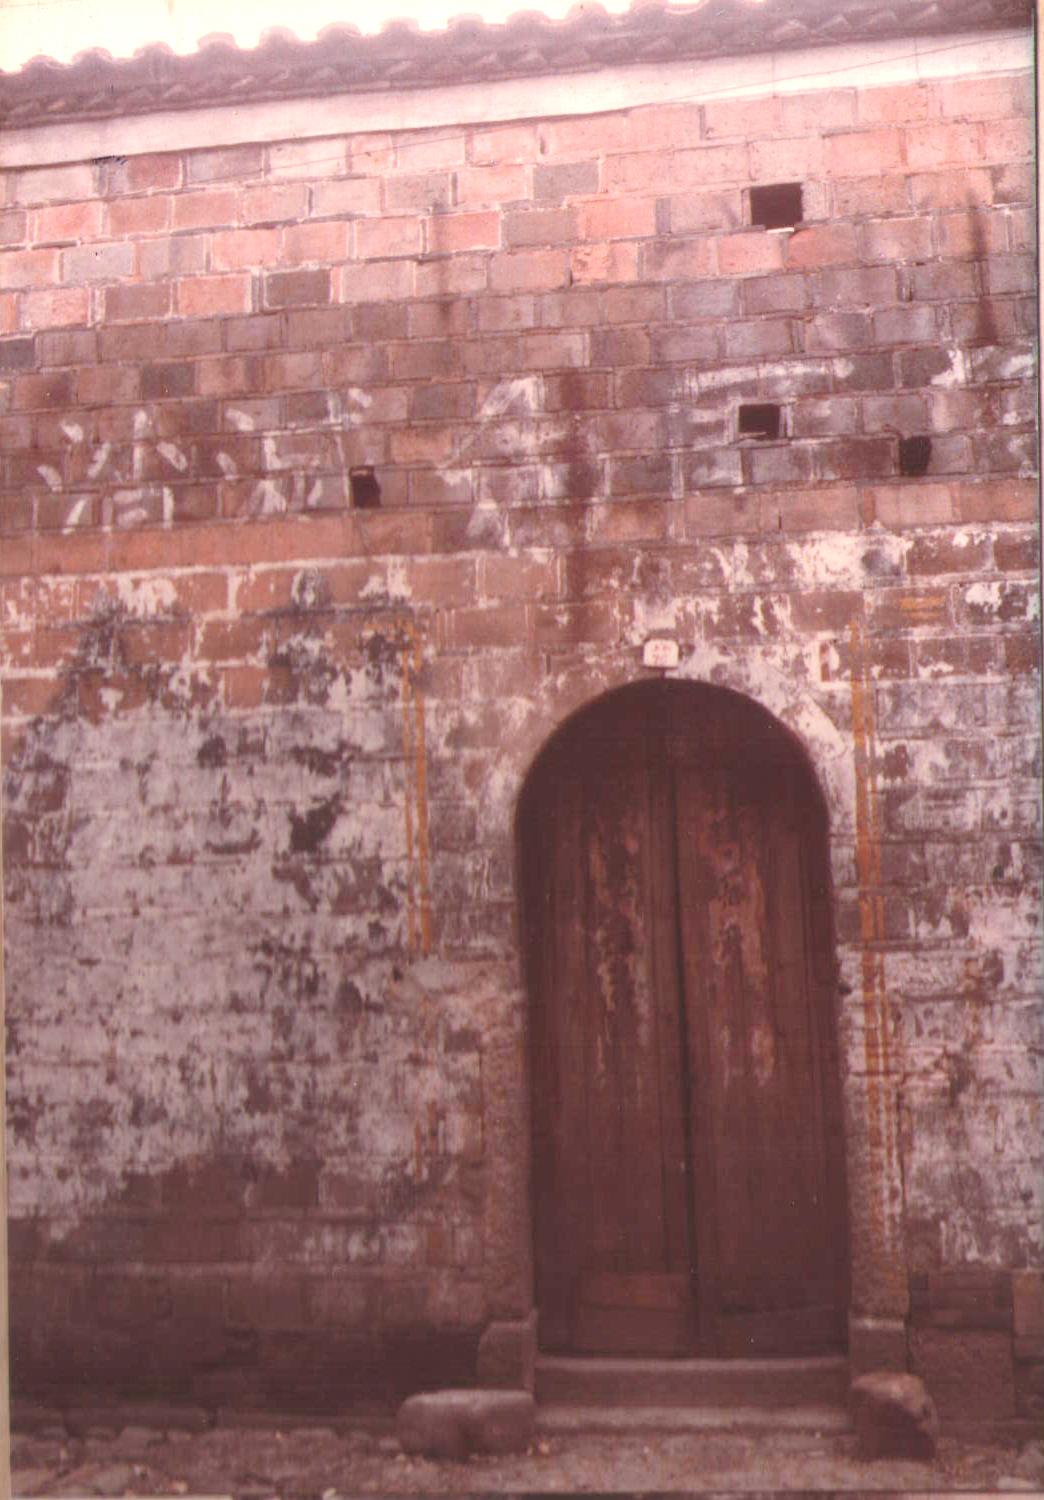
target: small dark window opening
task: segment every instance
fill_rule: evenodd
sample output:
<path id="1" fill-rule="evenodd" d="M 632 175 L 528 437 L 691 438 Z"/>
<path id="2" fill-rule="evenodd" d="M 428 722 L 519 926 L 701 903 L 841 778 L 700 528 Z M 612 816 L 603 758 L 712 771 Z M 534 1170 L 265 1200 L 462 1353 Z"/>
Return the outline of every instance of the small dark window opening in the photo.
<path id="1" fill-rule="evenodd" d="M 916 477 L 924 475 L 928 468 L 931 456 L 931 439 L 925 435 L 899 439 L 899 468 L 901 476 Z"/>
<path id="2" fill-rule="evenodd" d="M 751 224 L 768 229 L 791 227 L 803 222 L 802 183 L 784 183 L 751 188 L 749 193 Z"/>
<path id="3" fill-rule="evenodd" d="M 349 475 L 352 508 L 368 509 L 380 507 L 380 487 L 373 467 L 351 469 Z"/>
<path id="4" fill-rule="evenodd" d="M 780 405 L 765 403 L 763 404 L 747 404 L 739 406 L 738 421 L 738 437 L 766 440 L 779 439 L 782 429 L 782 415 Z"/>

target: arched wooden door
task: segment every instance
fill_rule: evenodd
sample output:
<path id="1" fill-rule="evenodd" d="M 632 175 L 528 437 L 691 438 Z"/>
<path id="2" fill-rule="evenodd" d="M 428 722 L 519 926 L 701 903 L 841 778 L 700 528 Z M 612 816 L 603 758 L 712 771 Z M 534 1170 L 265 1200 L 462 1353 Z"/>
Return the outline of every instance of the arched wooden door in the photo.
<path id="1" fill-rule="evenodd" d="M 531 1039 L 536 1288 L 542 1348 L 558 1352 L 727 1357 L 810 1354 L 843 1348 L 847 1304 L 844 1163 L 834 1017 L 834 972 L 825 808 L 806 760 L 790 734 L 748 698 L 699 684 L 645 683 L 608 695 L 571 720 L 538 757 L 520 800 L 518 828 Z"/>

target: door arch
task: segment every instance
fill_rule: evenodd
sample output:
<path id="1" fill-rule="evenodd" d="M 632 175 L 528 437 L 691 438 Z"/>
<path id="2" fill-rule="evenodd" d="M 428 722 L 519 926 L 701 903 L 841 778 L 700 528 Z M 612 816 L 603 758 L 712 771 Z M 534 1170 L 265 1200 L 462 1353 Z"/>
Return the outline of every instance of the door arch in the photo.
<path id="1" fill-rule="evenodd" d="M 536 1294 L 542 1348 L 554 1352 L 721 1357 L 813 1354 L 843 1348 L 848 1298 L 843 1134 L 835 1018 L 835 976 L 826 807 L 805 753 L 790 732 L 748 697 L 713 685 L 660 681 L 636 684 L 608 694 L 570 718 L 538 755 L 520 795 L 517 821 L 523 949 L 529 996 Z"/>

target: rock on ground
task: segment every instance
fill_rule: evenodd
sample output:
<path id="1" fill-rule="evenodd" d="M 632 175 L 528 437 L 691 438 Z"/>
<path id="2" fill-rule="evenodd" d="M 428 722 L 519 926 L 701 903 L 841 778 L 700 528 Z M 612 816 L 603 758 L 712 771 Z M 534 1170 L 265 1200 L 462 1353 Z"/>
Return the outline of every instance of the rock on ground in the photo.
<path id="1" fill-rule="evenodd" d="M 483 1390 L 446 1390 L 413 1396 L 404 1402 L 398 1413 L 397 1426 L 399 1441 L 405 1453 L 435 1458 L 463 1459 L 470 1454 L 505 1454 L 523 1452 L 533 1436 L 535 1417 L 534 1397 L 523 1391 Z"/>
<path id="2" fill-rule="evenodd" d="M 922 1381 L 913 1375 L 881 1370 L 859 1377 L 851 1387 L 851 1408 L 860 1456 L 870 1459 L 891 1457 L 929 1460 L 935 1457 L 938 1437 L 938 1418 L 934 1404 Z"/>

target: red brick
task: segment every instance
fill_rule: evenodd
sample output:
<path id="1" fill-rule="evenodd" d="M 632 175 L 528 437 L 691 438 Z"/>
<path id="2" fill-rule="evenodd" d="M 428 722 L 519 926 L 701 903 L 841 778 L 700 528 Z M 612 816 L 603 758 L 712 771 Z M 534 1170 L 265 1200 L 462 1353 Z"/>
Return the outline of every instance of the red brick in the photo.
<path id="1" fill-rule="evenodd" d="M 255 225 L 293 224 L 307 216 L 308 204 L 308 187 L 305 183 L 291 182 L 285 183 L 279 182 L 245 187 L 240 194 L 239 215 L 242 225 Z"/>
<path id="2" fill-rule="evenodd" d="M 165 282 L 130 284 L 105 288 L 104 296 L 105 318 L 107 322 L 122 321 L 134 321 L 168 317 L 171 313 L 172 299 L 172 284 Z"/>
<path id="3" fill-rule="evenodd" d="M 938 332 L 935 310 L 931 306 L 906 304 L 878 311 L 873 316 L 873 327 L 876 340 L 881 344 L 921 343 L 932 344 L 937 340 Z"/>
<path id="4" fill-rule="evenodd" d="M 457 203 L 461 206 L 483 206 L 515 203 L 530 197 L 530 168 L 522 163 L 506 163 L 496 162 L 487 166 L 470 166 L 459 169 L 456 175 Z"/>
<path id="5" fill-rule="evenodd" d="M 165 154 L 133 155 L 122 160 L 114 159 L 101 164 L 100 185 L 103 196 L 113 197 L 119 194 L 143 192 L 153 190 L 170 190 L 180 188 L 182 177 L 182 159 L 177 153 Z"/>
<path id="6" fill-rule="evenodd" d="M 777 96 L 770 96 L 749 100 L 741 99 L 712 101 L 703 105 L 703 134 L 708 139 L 739 137 L 744 139 L 771 136 L 779 133 L 781 122 L 781 102 Z"/>
<path id="7" fill-rule="evenodd" d="M 1036 257 L 1025 255 L 993 255 L 985 263 L 986 292 L 994 296 L 1016 292 L 1032 292 L 1036 286 Z"/>
<path id="8" fill-rule="evenodd" d="M 206 266 L 209 247 L 209 235 L 200 234 L 196 235 L 181 235 L 152 240 L 144 239 L 138 241 L 139 273 L 142 279 L 191 274 L 203 271 Z"/>
<path id="9" fill-rule="evenodd" d="M 248 273 L 231 275 L 202 276 L 180 280 L 175 284 L 178 313 L 183 316 L 208 316 L 250 312 L 253 280 Z"/>
<path id="10" fill-rule="evenodd" d="M 790 139 L 769 137 L 752 140 L 749 147 L 752 180 L 775 182 L 819 177 L 822 173 L 824 154 L 824 142 L 819 133 Z"/>
<path id="11" fill-rule="evenodd" d="M 61 280 L 74 286 L 84 282 L 114 281 L 131 277 L 135 274 L 137 259 L 135 243 L 128 241 L 120 241 L 102 244 L 92 244 L 60 251 Z"/>
<path id="12" fill-rule="evenodd" d="M 925 171 L 954 164 L 974 165 L 982 160 L 981 127 L 976 124 L 961 124 L 941 123 L 909 127 L 904 131 L 907 163 L 911 171 Z"/>
<path id="13" fill-rule="evenodd" d="M 714 241 L 708 238 L 671 239 L 648 242 L 641 246 L 640 266 L 642 279 L 657 281 L 686 280 L 695 281 L 715 275 L 715 260 Z"/>
<path id="14" fill-rule="evenodd" d="M 396 164 L 399 169 L 416 173 L 456 167 L 465 163 L 467 143 L 465 133 L 455 127 L 439 131 L 413 131 L 395 134 L 394 143 Z M 353 144 L 353 164 L 355 159 L 355 149 Z"/>
<path id="15" fill-rule="evenodd" d="M 21 579 L 31 576 L 34 572 L 33 553 L 34 540 L 30 535 L 6 538 L 0 549 L 0 577 L 13 577 Z"/>
<path id="16" fill-rule="evenodd" d="M 269 272 L 264 279 L 264 305 L 268 308 L 305 308 L 330 301 L 330 270 L 322 269 L 305 272 Z"/>
<path id="17" fill-rule="evenodd" d="M 103 217 L 103 205 L 97 200 L 60 205 L 36 210 L 30 217 L 30 238 L 36 245 L 96 238 L 101 234 Z"/>
<path id="18" fill-rule="evenodd" d="M 533 197 L 536 201 L 546 203 L 561 203 L 567 198 L 589 195 L 598 191 L 598 163 L 594 159 L 569 163 L 537 164 L 533 170 Z"/>
<path id="19" fill-rule="evenodd" d="M 557 648 L 573 647 L 579 643 L 611 642 L 619 638 L 621 624 L 618 609 L 614 601 L 595 600 L 590 602 L 571 604 L 536 604 L 533 609 L 533 639 L 540 648 L 553 651 Z"/>
<path id="20" fill-rule="evenodd" d="M 115 199 L 108 204 L 107 233 L 112 236 L 162 233 L 170 227 L 173 199 L 168 195 L 156 194 L 150 196 Z"/>
<path id="21" fill-rule="evenodd" d="M 204 622 L 197 636 L 196 654 L 201 661 L 220 663 L 245 659 L 254 656 L 262 650 L 266 640 L 266 625 L 262 619 L 246 616 L 231 621 L 213 620 Z"/>
<path id="22" fill-rule="evenodd" d="M 352 303 L 403 299 L 414 295 L 416 264 L 409 260 L 376 262 L 364 265 L 345 265 L 335 272 L 335 289 L 339 301 Z"/>
<path id="23" fill-rule="evenodd" d="M 68 326 L 87 322 L 89 313 L 89 295 L 86 288 L 68 288 L 24 293 L 21 303 L 21 325 L 27 330 Z"/>
<path id="24" fill-rule="evenodd" d="M 452 298 L 410 304 L 405 327 L 402 331 L 412 338 L 443 338 L 455 335 L 464 335 L 470 332 L 471 309 L 468 303 Z M 357 334 L 361 331 L 357 315 L 356 324 Z M 397 332 L 387 337 L 399 337 L 401 333 Z"/>
<path id="25" fill-rule="evenodd" d="M 172 201 L 172 223 L 174 229 L 185 229 L 234 225 L 237 221 L 237 193 L 232 189 L 209 189 L 176 195 Z"/>
<path id="26" fill-rule="evenodd" d="M 211 267 L 216 272 L 276 265 L 281 261 L 281 236 L 277 229 L 241 229 L 213 235 L 211 242 Z"/>
<path id="27" fill-rule="evenodd" d="M 5 675 L 3 701 L 5 714 L 15 718 L 24 717 L 37 717 L 52 712 L 60 696 L 60 687 L 53 676 L 39 677 L 17 677 L 13 675 Z"/>
<path id="28" fill-rule="evenodd" d="M 584 154 L 627 150 L 633 147 L 638 136 L 637 110 L 626 114 L 610 114 L 562 119 L 541 126 L 539 147 L 543 147 L 549 156 L 576 156 Z M 493 130 L 473 136 L 472 160 L 496 161 L 500 159 L 530 161 L 540 153 L 534 127 L 505 127 L 516 133 L 511 142 L 511 154 L 503 159 L 498 153 L 506 148 L 498 139 L 504 131 Z M 481 140 L 482 155 L 476 154 Z"/>
<path id="29" fill-rule="evenodd" d="M 375 259 L 393 256 L 415 256 L 423 251 L 422 219 L 414 216 L 382 218 L 378 220 L 359 220 L 355 226 L 355 240 L 356 254 L 363 259 Z"/>
<path id="30" fill-rule="evenodd" d="M 924 217 L 892 218 L 865 223 L 861 229 L 864 259 L 872 260 L 914 260 L 928 258 L 931 254 L 931 222 Z"/>
<path id="31" fill-rule="evenodd" d="M 899 129 L 880 129 L 868 131 L 841 132 L 828 136 L 826 142 L 825 169 L 829 176 L 841 176 L 886 174 L 905 165 L 903 155 L 903 138 Z"/>
<path id="32" fill-rule="evenodd" d="M 104 534 L 71 532 L 59 536 L 43 535 L 37 537 L 34 552 L 34 564 L 37 573 L 75 574 L 80 573 L 100 573 L 106 571 L 108 563 L 108 540 Z"/>
<path id="33" fill-rule="evenodd" d="M 874 522 L 896 529 L 925 525 L 935 526 L 949 523 L 955 518 L 951 486 L 944 483 L 908 483 L 891 486 L 877 486 L 863 491 L 870 525 Z"/>
<path id="34" fill-rule="evenodd" d="M 783 135 L 817 134 L 830 130 L 843 129 L 856 123 L 856 111 L 859 91 L 851 89 L 819 90 L 805 94 L 785 95 L 780 98 L 780 130 Z"/>
<path id="35" fill-rule="evenodd" d="M 24 210 L 13 210 L 5 211 L 0 208 L 0 245 L 13 247 L 24 244 L 27 236 L 29 220 L 29 214 Z"/>
<path id="36" fill-rule="evenodd" d="M 1028 75 L 1016 76 L 1009 75 L 990 78 L 963 78 L 951 81 L 942 81 L 937 87 L 942 114 L 951 117 L 981 119 L 996 116 L 1030 115 L 1033 108 L 1032 78 Z"/>
<path id="37" fill-rule="evenodd" d="M 831 187 L 834 215 L 839 218 L 860 217 L 864 215 L 904 213 L 909 211 L 910 201 L 907 176 L 895 175 L 835 180 Z"/>
<path id="38" fill-rule="evenodd" d="M 0 288 L 11 289 L 42 287 L 52 284 L 58 280 L 58 252 L 52 249 L 6 251 L 0 257 Z"/>
<path id="39" fill-rule="evenodd" d="M 817 225 L 797 229 L 786 239 L 786 263 L 789 269 L 807 268 L 858 261 L 859 257 L 856 228 L 850 225 Z"/>
<path id="40" fill-rule="evenodd" d="M 415 425 L 391 432 L 389 450 L 392 461 L 396 463 L 445 463 L 453 456 L 456 432 L 452 426 Z"/>
<path id="41" fill-rule="evenodd" d="M 785 446 L 748 447 L 743 449 L 741 456 L 743 474 L 745 483 L 756 485 L 806 484 L 813 476 L 813 455 L 808 447 L 790 444 Z"/>
<path id="42" fill-rule="evenodd" d="M 382 176 L 394 169 L 394 150 L 391 133 L 385 132 L 369 132 L 353 135 L 348 142 L 348 160 L 352 174 Z"/>
<path id="43" fill-rule="evenodd" d="M 605 160 L 603 189 L 613 195 L 648 192 L 676 192 L 720 182 L 744 183 L 748 180 L 747 148 L 744 144 L 690 150 L 659 150 L 607 156 Z"/>
<path id="44" fill-rule="evenodd" d="M 134 402 L 139 398 L 139 374 L 136 368 L 127 366 L 119 367 L 96 366 L 77 371 L 76 392 L 76 403 L 81 406 L 106 405 Z"/>
<path id="45" fill-rule="evenodd" d="M 1029 633 L 1007 634 L 1003 640 L 1004 662 L 1005 672 L 1014 675 L 1028 675 L 1039 677 L 1041 662 L 1041 642 L 1039 634 L 1035 631 Z"/>
<path id="46" fill-rule="evenodd" d="M 731 358 L 772 357 L 794 351 L 794 329 L 790 319 L 766 318 L 756 320 L 732 320 L 726 327 L 726 353 Z"/>
<path id="47" fill-rule="evenodd" d="M 718 271 L 725 276 L 739 275 L 743 276 L 774 271 L 781 268 L 783 260 L 782 237 L 757 228 L 743 233 L 718 238 L 713 242 L 716 248 Z"/>
<path id="48" fill-rule="evenodd" d="M 669 198 L 670 229 L 674 233 L 727 230 L 741 227 L 743 220 L 743 202 L 741 190 L 737 189 L 708 193 L 694 192 Z"/>
<path id="49" fill-rule="evenodd" d="M 13 407 L 17 410 L 31 410 L 37 408 L 68 407 L 74 404 L 74 372 L 64 371 L 22 376 L 15 379 Z"/>
<path id="50" fill-rule="evenodd" d="M 326 263 L 348 259 L 349 226 L 344 221 L 325 221 L 287 226 L 282 232 L 282 260 L 287 266 L 310 262 Z"/>
<path id="51" fill-rule="evenodd" d="M 382 186 L 384 212 L 395 215 L 439 213 L 447 211 L 453 203 L 453 179 L 449 172 L 435 172 L 411 176 L 390 175 L 384 178 Z"/>
<path id="52" fill-rule="evenodd" d="M 847 485 L 839 488 L 815 488 L 785 492 L 775 496 L 768 494 L 761 496 L 761 513 L 767 529 L 797 532 L 820 530 L 855 530 L 859 523 L 859 508 L 858 493 L 855 487 Z"/>
<path id="53" fill-rule="evenodd" d="M 270 145 L 268 149 L 268 174 L 270 179 L 295 178 L 319 178 L 343 175 L 347 166 L 347 146 L 343 137 L 315 137 L 297 141 L 286 141 Z"/>
<path id="54" fill-rule="evenodd" d="M 500 247 L 501 216 L 493 212 L 480 213 L 454 213 L 433 216 L 425 220 L 426 249 L 432 253 L 449 253 L 461 250 L 485 248 L 496 249 Z"/>
<path id="55" fill-rule="evenodd" d="M 546 250 L 542 251 L 497 254 L 491 259 L 489 267 L 489 283 L 492 290 L 502 292 L 551 289 L 567 284 L 569 277 L 568 255 L 564 250 Z"/>
<path id="56" fill-rule="evenodd" d="M 858 91 L 857 104 L 860 123 L 864 125 L 881 125 L 915 123 L 937 118 L 939 113 L 939 96 L 937 87 L 922 83 L 911 83 L 882 88 L 868 88 Z"/>
<path id="57" fill-rule="evenodd" d="M 1034 175 L 1031 167 L 1015 163 L 1009 163 L 991 168 L 987 174 L 993 189 L 993 200 L 998 203 L 1014 203 L 1032 205 L 1034 196 Z"/>
<path id="58" fill-rule="evenodd" d="M 268 388 L 273 391 L 312 386 L 322 383 L 322 367 L 320 354 L 312 350 L 293 353 L 270 355 L 265 359 L 265 381 Z"/>
<path id="59" fill-rule="evenodd" d="M 942 255 L 969 255 L 979 258 L 1004 252 L 1007 248 L 1007 215 L 1001 210 L 979 212 L 967 210 L 958 213 L 937 215 L 934 221 L 937 252 Z"/>
<path id="60" fill-rule="evenodd" d="M 908 179 L 912 204 L 915 209 L 930 210 L 962 207 L 969 209 L 979 205 L 988 205 L 992 202 L 994 187 L 990 172 L 982 168 L 969 167 L 962 170 L 950 170 L 910 175 Z"/>
<path id="61" fill-rule="evenodd" d="M 582 238 L 595 240 L 623 238 L 648 237 L 656 234 L 656 201 L 649 198 L 605 198 L 581 204 L 578 208 L 579 233 Z"/>
<path id="62" fill-rule="evenodd" d="M 578 237 L 577 232 L 576 212 L 572 209 L 530 209 L 503 215 L 504 245 L 509 248 L 574 243 Z"/>
<path id="63" fill-rule="evenodd" d="M 888 305 L 898 300 L 898 284 L 895 270 L 891 266 L 861 269 L 826 270 L 810 280 L 813 304 L 845 310 L 861 307 Z"/>
<path id="64" fill-rule="evenodd" d="M 186 180 L 190 183 L 209 182 L 260 176 L 264 170 L 264 148 L 256 143 L 187 152 L 185 159 Z"/>
<path id="65" fill-rule="evenodd" d="M 475 292 L 484 292 L 487 284 L 489 256 L 459 252 L 449 256 L 431 256 L 416 265 L 415 284 L 417 295 L 422 297 L 435 296 L 465 295 Z"/>
<path id="66" fill-rule="evenodd" d="M 639 246 L 631 242 L 611 241 L 598 244 L 583 245 L 570 252 L 570 271 L 573 282 L 580 284 L 603 282 L 629 282 L 638 279 Z"/>
<path id="67" fill-rule="evenodd" d="M 564 374 L 548 377 L 545 382 L 545 409 L 549 411 L 567 410 L 574 411 L 604 408 L 611 404 L 610 385 L 611 378 L 608 372 L 572 371 Z"/>
<path id="68" fill-rule="evenodd" d="M 351 177 L 318 183 L 313 188 L 313 210 L 316 217 L 335 215 L 351 217 L 362 215 L 378 215 L 381 211 L 381 185 L 378 177 Z"/>
<path id="69" fill-rule="evenodd" d="M 21 204 L 88 199 L 94 195 L 94 166 L 90 162 L 73 165 L 28 169 L 9 173 L 9 197 L 12 202 Z"/>

